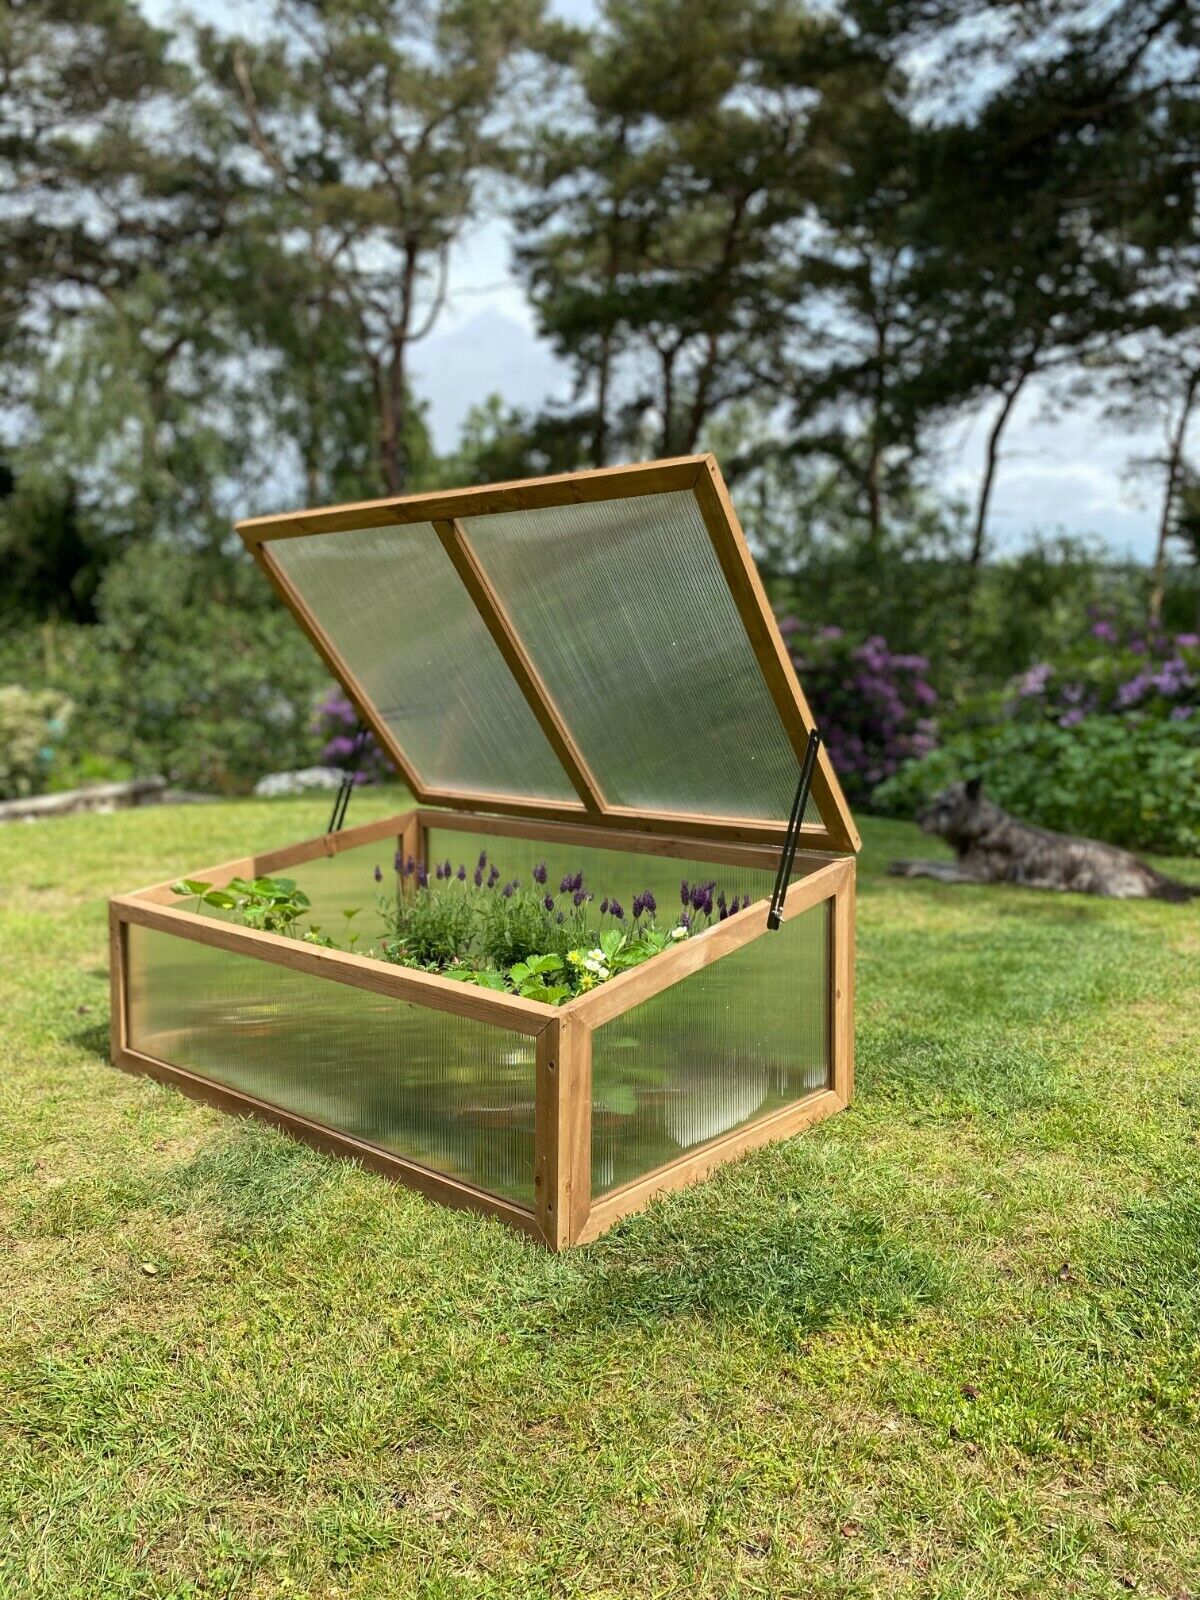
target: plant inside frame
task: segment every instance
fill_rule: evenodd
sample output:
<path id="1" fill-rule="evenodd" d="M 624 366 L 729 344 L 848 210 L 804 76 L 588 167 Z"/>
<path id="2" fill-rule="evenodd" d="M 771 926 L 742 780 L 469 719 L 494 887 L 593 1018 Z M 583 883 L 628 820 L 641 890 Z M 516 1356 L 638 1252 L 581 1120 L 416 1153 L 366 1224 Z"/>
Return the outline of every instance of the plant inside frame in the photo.
<path id="1" fill-rule="evenodd" d="M 658 900 L 649 886 L 634 895 L 628 909 L 615 894 L 600 894 L 587 883 L 582 869 L 562 874 L 555 889 L 545 860 L 535 864 L 527 878 L 505 875 L 484 849 L 472 870 L 449 859 L 437 862 L 431 875 L 425 861 L 398 850 L 393 861 L 396 886 L 393 896 L 380 896 L 380 910 L 388 935 L 361 952 L 368 957 L 551 1005 L 561 1005 L 634 968 L 751 905 L 750 893 L 728 894 L 716 879 L 680 881 L 679 902 L 670 915 L 660 915 Z M 172 883 L 172 892 L 193 902 L 190 909 L 226 912 L 240 925 L 333 949 L 340 946 L 318 923 L 301 924 L 313 903 L 293 878 L 264 876 L 250 880 L 237 875 L 220 888 L 197 878 Z M 350 907 L 340 913 L 348 926 L 345 947 L 354 950 L 361 935 L 349 929 L 362 908 Z M 385 881 L 383 866 L 373 868 L 376 885 Z"/>

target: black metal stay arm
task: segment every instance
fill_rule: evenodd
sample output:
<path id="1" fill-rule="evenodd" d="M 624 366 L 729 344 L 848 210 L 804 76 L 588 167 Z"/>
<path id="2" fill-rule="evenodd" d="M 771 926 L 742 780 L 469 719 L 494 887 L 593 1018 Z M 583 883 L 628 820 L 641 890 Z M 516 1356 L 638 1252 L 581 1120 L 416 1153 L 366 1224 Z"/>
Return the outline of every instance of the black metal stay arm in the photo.
<path id="1" fill-rule="evenodd" d="M 365 723 L 360 719 L 355 733 L 347 766 L 336 794 L 329 825 L 327 832 L 331 834 L 340 831 L 343 825 L 368 730 Z"/>
<path id="2" fill-rule="evenodd" d="M 810 733 L 785 837 L 766 926 L 773 931 L 781 927 L 784 899 L 789 883 L 804 813 L 809 796 L 820 740 L 819 732 L 814 728 Z"/>

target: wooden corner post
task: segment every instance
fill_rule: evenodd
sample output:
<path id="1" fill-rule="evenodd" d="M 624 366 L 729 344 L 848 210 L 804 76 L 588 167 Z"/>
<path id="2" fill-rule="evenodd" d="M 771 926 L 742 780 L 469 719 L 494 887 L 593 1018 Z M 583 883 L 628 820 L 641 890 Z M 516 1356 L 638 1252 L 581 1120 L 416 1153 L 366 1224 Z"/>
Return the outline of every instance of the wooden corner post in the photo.
<path id="1" fill-rule="evenodd" d="M 578 1241 L 589 1214 L 591 1193 L 591 1031 L 580 1018 L 563 1013 L 537 1035 L 535 1142 L 535 1214 L 547 1246 L 556 1252 Z"/>
<path id="2" fill-rule="evenodd" d="M 854 1025 L 856 864 L 852 858 L 843 863 L 844 870 L 832 899 L 830 922 L 830 1010 L 831 1088 L 847 1106 L 853 1098 L 854 1080 Z"/>

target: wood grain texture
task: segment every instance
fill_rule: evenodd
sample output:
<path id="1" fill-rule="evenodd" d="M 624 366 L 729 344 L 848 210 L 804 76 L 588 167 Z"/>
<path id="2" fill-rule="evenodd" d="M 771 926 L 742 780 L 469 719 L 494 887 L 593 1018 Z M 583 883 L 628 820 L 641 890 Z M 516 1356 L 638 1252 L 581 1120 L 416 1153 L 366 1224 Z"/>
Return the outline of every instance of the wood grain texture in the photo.
<path id="1" fill-rule="evenodd" d="M 243 519 L 235 528 L 250 549 L 280 538 L 460 518 L 508 511 L 541 509 L 558 505 L 584 503 L 674 491 L 691 487 L 703 457 L 691 456 L 505 482 L 492 485 L 373 500 L 325 508 L 315 508 Z"/>
<path id="2" fill-rule="evenodd" d="M 115 897 L 109 905 L 117 908 L 121 920 L 282 967 L 527 1035 L 539 1033 L 559 1012 L 556 1008 L 514 995 L 484 989 L 346 952 L 322 947 L 131 898 Z"/>
<path id="3" fill-rule="evenodd" d="M 114 1052 L 114 1064 L 127 1072 L 148 1077 L 175 1088 L 192 1099 L 230 1113 L 244 1115 L 269 1124 L 325 1154 L 351 1159 L 439 1203 L 496 1219 L 538 1240 L 541 1232 L 533 1212 L 483 1190 L 350 1136 L 141 1052 L 123 1048 Z"/>
<path id="4" fill-rule="evenodd" d="M 714 457 L 706 455 L 697 475 L 694 491 L 717 556 L 767 686 L 800 763 L 803 759 L 814 719 L 795 674 L 737 515 Z M 811 791 L 834 849 L 860 850 L 861 841 L 825 745 L 821 743 Z"/>
<path id="5" fill-rule="evenodd" d="M 656 1196 L 696 1184 L 722 1164 L 764 1145 L 786 1139 L 845 1108 L 843 1100 L 831 1090 L 818 1090 L 804 1099 L 754 1123 L 723 1136 L 644 1177 L 594 1201 L 576 1243 L 589 1243 L 627 1215 L 642 1210 Z"/>
<path id="6" fill-rule="evenodd" d="M 855 1011 L 856 871 L 851 860 L 835 894 L 830 924 L 831 950 L 831 1044 L 832 1088 L 849 1105 L 854 1093 Z"/>
<path id="7" fill-rule="evenodd" d="M 613 977 L 589 993 L 568 1001 L 562 1011 L 577 1017 L 594 1029 L 763 935 L 771 937 L 767 929 L 768 899 L 762 899 L 693 937 L 680 942 L 636 968 Z M 792 882 L 784 898 L 783 921 L 790 920 L 832 897 L 845 876 L 845 862 L 840 858 Z"/>
<path id="8" fill-rule="evenodd" d="M 529 707 L 587 810 L 595 815 L 604 809 L 603 797 L 598 784 L 501 600 L 458 519 L 436 520 L 432 526 Z"/>

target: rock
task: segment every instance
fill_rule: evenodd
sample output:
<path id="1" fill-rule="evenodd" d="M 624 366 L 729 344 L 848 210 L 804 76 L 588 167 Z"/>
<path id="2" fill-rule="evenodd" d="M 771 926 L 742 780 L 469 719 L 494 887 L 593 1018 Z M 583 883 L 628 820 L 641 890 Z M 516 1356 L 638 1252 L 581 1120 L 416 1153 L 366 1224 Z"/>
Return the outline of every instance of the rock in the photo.
<path id="1" fill-rule="evenodd" d="M 254 790 L 256 796 L 269 798 L 298 795 L 309 791 L 332 790 L 339 788 L 344 776 L 341 769 L 323 766 L 315 766 L 310 768 L 267 774 L 256 783 Z"/>

